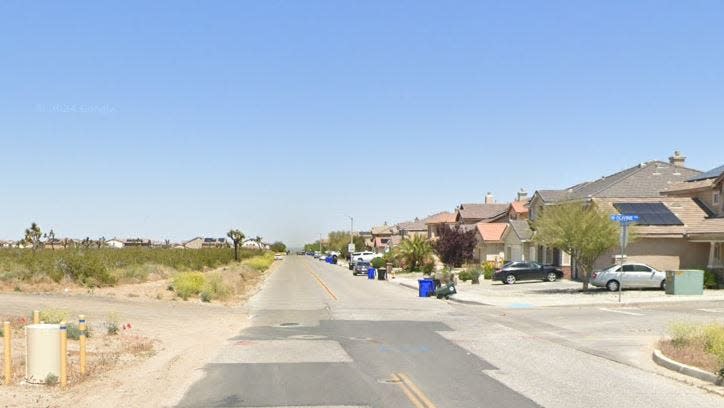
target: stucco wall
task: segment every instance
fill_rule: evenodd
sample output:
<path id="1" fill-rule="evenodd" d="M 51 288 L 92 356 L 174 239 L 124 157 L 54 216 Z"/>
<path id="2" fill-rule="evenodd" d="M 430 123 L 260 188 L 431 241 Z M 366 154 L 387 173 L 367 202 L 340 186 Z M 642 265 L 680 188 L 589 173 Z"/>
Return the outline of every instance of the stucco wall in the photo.
<path id="1" fill-rule="evenodd" d="M 647 264 L 659 270 L 671 270 L 701 267 L 705 267 L 707 263 L 709 247 L 708 243 L 694 243 L 681 238 L 639 238 L 627 247 L 625 260 L 629 262 L 638 262 Z M 614 263 L 614 255 L 620 254 L 620 249 L 616 249 L 600 257 L 594 265 L 594 270 L 599 269 Z"/>
<path id="2" fill-rule="evenodd" d="M 504 258 L 504 243 L 485 244 L 479 243 L 476 247 L 474 251 L 474 259 L 476 262 L 493 261 L 496 257 L 501 260 Z"/>

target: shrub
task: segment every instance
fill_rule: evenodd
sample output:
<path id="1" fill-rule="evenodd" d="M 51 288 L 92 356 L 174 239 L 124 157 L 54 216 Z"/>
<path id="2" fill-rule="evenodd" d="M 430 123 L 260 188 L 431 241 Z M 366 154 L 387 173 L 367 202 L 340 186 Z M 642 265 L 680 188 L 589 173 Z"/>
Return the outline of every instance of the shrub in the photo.
<path id="1" fill-rule="evenodd" d="M 118 334 L 119 330 L 119 318 L 117 314 L 118 313 L 113 312 L 109 313 L 106 319 L 106 323 L 107 333 L 109 335 L 114 335 Z"/>
<path id="2" fill-rule="evenodd" d="M 232 293 L 232 289 L 228 284 L 224 282 L 222 275 L 219 273 L 209 273 L 206 278 L 206 282 L 203 286 L 201 293 L 201 300 L 205 302 L 209 302 L 213 299 L 217 299 L 224 300 L 229 298 Z"/>
<path id="3" fill-rule="evenodd" d="M 182 272 L 175 275 L 172 282 L 173 289 L 178 296 L 185 300 L 186 300 L 191 296 L 200 294 L 206 283 L 204 275 L 199 272 Z"/>
<path id="4" fill-rule="evenodd" d="M 264 271 L 270 267 L 274 261 L 274 254 L 270 252 L 263 253 L 265 254 L 255 256 L 245 261 L 244 264 L 258 271 Z"/>
<path id="5" fill-rule="evenodd" d="M 490 262 L 486 262 L 484 265 L 484 272 L 483 270 L 484 279 L 489 280 L 491 280 L 495 271 L 495 267 L 494 263 Z"/>
<path id="6" fill-rule="evenodd" d="M 58 380 L 59 381 L 57 376 L 49 372 L 45 379 L 45 384 L 49 386 L 54 386 L 58 384 Z"/>
<path id="7" fill-rule="evenodd" d="M 469 280 L 473 280 L 472 279 L 471 273 L 466 270 L 462 270 L 458 275 L 459 280 L 464 282 Z"/>
<path id="8" fill-rule="evenodd" d="M 435 269 L 435 265 L 433 261 L 430 261 L 423 264 L 422 269 L 423 274 L 427 274 L 427 275 L 431 274 L 434 270 Z"/>
<path id="9" fill-rule="evenodd" d="M 49 309 L 40 311 L 40 320 L 48 324 L 57 324 L 63 321 L 67 321 L 69 318 L 69 312 L 64 310 L 56 309 Z"/>
<path id="10" fill-rule="evenodd" d="M 718 289 L 719 287 L 718 277 L 713 271 L 706 269 L 704 269 L 704 287 L 707 289 Z"/>
<path id="11" fill-rule="evenodd" d="M 381 257 L 377 257 L 372 259 L 371 264 L 372 267 L 378 269 L 385 267 L 386 267 L 386 263 L 384 259 Z"/>
<path id="12" fill-rule="evenodd" d="M 78 325 L 77 325 L 73 323 L 68 323 L 67 326 L 67 338 L 70 339 L 74 340 L 78 340 L 80 339 L 81 331 Z M 91 336 L 90 326 L 86 326 L 86 333 L 85 333 L 87 338 L 90 338 Z"/>

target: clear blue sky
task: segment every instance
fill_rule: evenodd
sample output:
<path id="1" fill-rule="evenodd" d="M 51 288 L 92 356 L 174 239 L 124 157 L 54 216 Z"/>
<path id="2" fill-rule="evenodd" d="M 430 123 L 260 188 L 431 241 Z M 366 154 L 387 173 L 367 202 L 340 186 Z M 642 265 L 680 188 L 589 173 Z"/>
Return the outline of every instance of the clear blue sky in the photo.
<path id="1" fill-rule="evenodd" d="M 252 2 L 2 1 L 0 11 L 0 238 L 17 239 L 32 220 L 64 237 L 106 236 L 186 239 L 198 235 L 222 236 L 232 225 L 250 234 L 297 244 L 315 239 L 319 232 L 349 228 L 348 213 L 362 228 L 452 209 L 461 202 L 481 201 L 488 190 L 501 200 L 510 200 L 518 189 L 560 188 L 610 173 L 645 160 L 665 159 L 677 148 L 688 156 L 687 165 L 704 170 L 724 163 L 724 4 L 720 1 L 515 1 L 263 1 Z"/>

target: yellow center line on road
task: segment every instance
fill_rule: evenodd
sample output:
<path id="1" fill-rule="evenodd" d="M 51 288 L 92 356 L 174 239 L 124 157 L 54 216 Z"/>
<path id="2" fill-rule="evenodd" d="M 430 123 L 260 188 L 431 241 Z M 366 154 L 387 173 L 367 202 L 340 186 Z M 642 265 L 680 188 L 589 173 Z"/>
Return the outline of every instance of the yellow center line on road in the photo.
<path id="1" fill-rule="evenodd" d="M 325 284 L 322 280 L 313 270 L 306 260 L 305 259 L 304 264 L 304 265 L 309 273 L 314 277 L 317 282 L 328 294 L 332 299 L 336 301 L 338 299 L 331 289 Z"/>
<path id="2" fill-rule="evenodd" d="M 437 408 L 430 400 L 415 384 L 408 376 L 402 373 L 398 373 L 393 376 L 400 381 L 399 383 L 408 399 L 414 404 L 416 408 Z"/>

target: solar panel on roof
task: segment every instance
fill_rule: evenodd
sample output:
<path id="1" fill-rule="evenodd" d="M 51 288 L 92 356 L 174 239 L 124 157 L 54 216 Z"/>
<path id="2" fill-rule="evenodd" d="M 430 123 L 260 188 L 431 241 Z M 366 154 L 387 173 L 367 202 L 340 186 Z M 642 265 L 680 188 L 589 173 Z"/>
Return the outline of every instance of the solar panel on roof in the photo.
<path id="1" fill-rule="evenodd" d="M 614 206 L 621 214 L 634 215 L 638 215 L 639 219 L 638 224 L 643 225 L 684 225 L 663 203 L 659 202 L 657 203 L 615 203 Z"/>

